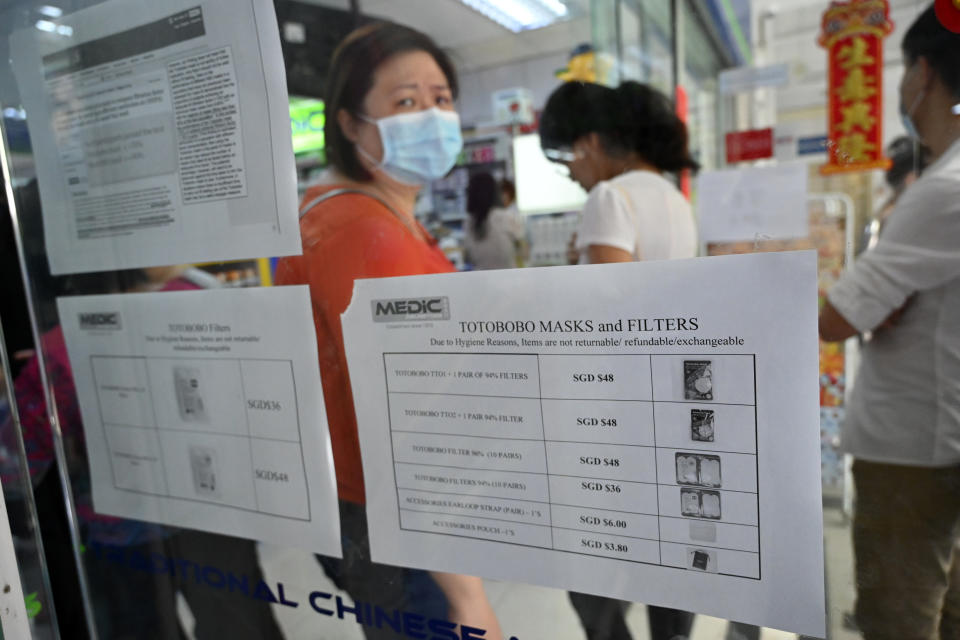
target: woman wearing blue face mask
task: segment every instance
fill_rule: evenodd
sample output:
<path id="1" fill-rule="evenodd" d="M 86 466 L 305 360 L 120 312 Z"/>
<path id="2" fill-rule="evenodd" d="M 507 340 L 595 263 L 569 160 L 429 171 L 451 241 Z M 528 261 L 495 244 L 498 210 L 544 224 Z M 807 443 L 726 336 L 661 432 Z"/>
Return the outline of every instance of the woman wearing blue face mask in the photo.
<path id="1" fill-rule="evenodd" d="M 453 167 L 462 146 L 459 119 L 454 109 L 458 81 L 452 63 L 430 38 L 412 29 L 389 23 L 378 23 L 359 28 L 341 43 L 331 61 L 325 98 L 327 118 L 325 127 L 326 149 L 332 169 L 321 184 L 307 190 L 300 209 L 303 255 L 282 259 L 277 267 L 276 284 L 308 284 L 311 291 L 324 396 L 337 472 L 343 539 L 343 561 L 319 558 L 329 576 L 356 601 L 377 605 L 389 614 L 395 610 L 425 613 L 486 630 L 485 638 L 501 639 L 501 631 L 478 578 L 448 574 L 429 574 L 375 564 L 370 561 L 365 510 L 365 493 L 355 415 L 339 316 L 348 307 L 355 279 L 446 272 L 454 270 L 432 236 L 413 217 L 418 191 L 427 183 L 443 176 Z M 423 604 L 430 597 L 421 595 L 437 585 L 442 589 L 450 610 L 424 612 Z M 366 638 L 395 638 L 398 634 L 386 624 L 382 629 L 362 625 Z"/>

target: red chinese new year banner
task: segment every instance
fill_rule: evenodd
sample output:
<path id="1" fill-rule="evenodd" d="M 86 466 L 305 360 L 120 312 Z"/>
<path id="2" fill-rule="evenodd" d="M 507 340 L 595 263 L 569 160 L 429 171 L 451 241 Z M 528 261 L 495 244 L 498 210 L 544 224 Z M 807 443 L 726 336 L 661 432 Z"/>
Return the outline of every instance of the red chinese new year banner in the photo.
<path id="1" fill-rule="evenodd" d="M 847 2 L 833 2 L 823 16 L 821 33 L 818 41 L 828 52 L 828 163 L 820 168 L 821 174 L 827 174 L 890 167 L 890 161 L 884 156 L 882 135 L 883 105 L 882 77 L 883 71 L 883 39 L 892 32 L 894 26 L 889 16 L 888 0 L 851 0 Z"/>

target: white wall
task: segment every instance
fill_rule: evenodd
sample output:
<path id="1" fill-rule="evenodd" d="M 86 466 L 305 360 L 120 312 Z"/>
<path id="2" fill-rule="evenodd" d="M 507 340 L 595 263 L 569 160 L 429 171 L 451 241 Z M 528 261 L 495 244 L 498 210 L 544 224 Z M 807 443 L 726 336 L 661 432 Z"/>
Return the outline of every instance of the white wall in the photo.
<path id="1" fill-rule="evenodd" d="M 555 71 L 566 66 L 568 58 L 568 52 L 561 52 L 488 68 L 465 72 L 460 75 L 461 91 L 459 109 L 462 122 L 466 125 L 473 125 L 490 122 L 492 117 L 491 94 L 497 90 L 515 87 L 525 87 L 533 93 L 535 109 L 541 110 L 551 92 L 562 82 L 554 75 Z"/>

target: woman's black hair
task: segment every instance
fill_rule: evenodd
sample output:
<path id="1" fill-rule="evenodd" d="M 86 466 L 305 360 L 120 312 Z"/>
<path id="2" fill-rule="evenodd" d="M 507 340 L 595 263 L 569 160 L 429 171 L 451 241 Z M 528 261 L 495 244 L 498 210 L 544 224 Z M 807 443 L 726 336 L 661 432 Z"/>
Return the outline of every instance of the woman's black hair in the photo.
<path id="1" fill-rule="evenodd" d="M 676 114 L 669 98 L 651 86 L 628 80 L 615 89 L 592 83 L 570 82 L 560 86 L 550 95 L 541 117 L 539 131 L 543 149 L 570 148 L 580 137 L 597 132 L 606 151 L 613 155 L 634 152 L 661 171 L 676 172 L 685 169 L 697 170 L 699 166 L 689 152 L 686 125 Z"/>
<path id="2" fill-rule="evenodd" d="M 362 115 L 363 102 L 373 83 L 374 74 L 380 65 L 397 54 L 414 51 L 423 51 L 431 55 L 445 75 L 454 99 L 458 93 L 458 83 L 455 69 L 451 60 L 430 37 L 413 29 L 390 22 L 377 22 L 358 28 L 346 37 L 333 54 L 328 75 L 325 96 L 325 145 L 328 161 L 345 176 L 357 181 L 371 181 L 372 176 L 357 159 L 354 145 L 341 130 L 337 116 L 342 109 L 355 116 Z"/>
<path id="3" fill-rule="evenodd" d="M 473 222 L 473 230 L 477 237 L 481 239 L 485 237 L 487 229 L 487 219 L 492 208 L 499 205 L 498 184 L 491 174 L 484 172 L 470 175 L 467 191 L 467 211 Z"/>
<path id="4" fill-rule="evenodd" d="M 931 4 L 912 24 L 905 35 L 902 44 L 902 49 L 908 65 L 912 65 L 921 57 L 925 58 L 952 95 L 960 99 L 960 33 L 955 33 L 947 29 L 940 21 L 935 12 L 934 4 Z"/>
<path id="5" fill-rule="evenodd" d="M 509 179 L 505 178 L 500 181 L 500 186 L 501 192 L 509 197 L 512 203 L 516 201 L 516 187 L 514 182 Z"/>

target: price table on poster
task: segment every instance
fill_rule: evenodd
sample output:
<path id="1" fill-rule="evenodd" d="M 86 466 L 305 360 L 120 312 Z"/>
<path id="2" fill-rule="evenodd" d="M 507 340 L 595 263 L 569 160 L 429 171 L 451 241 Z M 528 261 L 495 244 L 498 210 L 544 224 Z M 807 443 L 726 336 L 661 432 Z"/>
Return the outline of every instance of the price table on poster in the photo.
<path id="1" fill-rule="evenodd" d="M 383 353 L 400 529 L 451 535 L 655 565 L 760 579 L 760 561 L 755 354 L 734 355 L 447 353 Z"/>
<path id="2" fill-rule="evenodd" d="M 179 501 L 216 504 L 237 509 L 305 521 L 311 519 L 293 365 L 290 360 L 209 358 L 167 358 L 93 355 L 91 369 L 115 489 L 136 494 L 168 497 Z"/>

